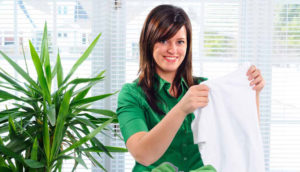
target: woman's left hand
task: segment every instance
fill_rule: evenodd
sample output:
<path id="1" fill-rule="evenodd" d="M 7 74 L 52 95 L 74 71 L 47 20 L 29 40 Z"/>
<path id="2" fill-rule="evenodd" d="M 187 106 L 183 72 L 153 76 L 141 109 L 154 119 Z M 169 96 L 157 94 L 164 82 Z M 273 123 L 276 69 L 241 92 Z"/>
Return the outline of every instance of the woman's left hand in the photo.
<path id="1" fill-rule="evenodd" d="M 248 80 L 252 82 L 250 82 L 250 86 L 253 86 L 253 90 L 257 91 L 256 92 L 256 94 L 259 94 L 262 89 L 263 89 L 265 85 L 265 81 L 261 74 L 261 71 L 260 70 L 255 67 L 257 66 L 252 65 L 249 69 L 247 73 L 248 79 Z"/>

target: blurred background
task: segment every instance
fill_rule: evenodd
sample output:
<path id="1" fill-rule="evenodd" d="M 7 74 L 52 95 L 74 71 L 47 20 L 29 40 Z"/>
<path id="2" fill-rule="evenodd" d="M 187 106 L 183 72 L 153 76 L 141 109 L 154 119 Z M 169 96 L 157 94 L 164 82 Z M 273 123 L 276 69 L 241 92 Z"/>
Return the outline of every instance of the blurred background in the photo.
<path id="1" fill-rule="evenodd" d="M 260 106 L 261 120 L 260 124 L 263 141 L 266 170 L 270 172 L 300 172 L 300 26 L 300 1 L 294 0 L 38 0 L 0 0 L 0 49 L 15 60 L 18 64 L 25 67 L 25 63 L 22 51 L 24 47 L 25 57 L 29 63 L 29 69 L 33 69 L 33 64 L 31 64 L 28 40 L 32 40 L 33 45 L 40 51 L 44 22 L 47 21 L 51 63 L 53 67 L 59 50 L 64 70 L 67 72 L 100 31 L 102 35 L 91 56 L 81 67 L 74 77 L 88 77 L 102 70 L 106 70 L 105 81 L 99 84 L 93 89 L 91 94 L 95 95 L 120 90 L 124 83 L 133 81 L 137 76 L 139 61 L 138 43 L 141 29 L 146 16 L 152 8 L 160 4 L 172 4 L 183 8 L 188 14 L 191 20 L 193 29 L 193 75 L 207 77 L 211 79 L 225 74 L 236 69 L 241 64 L 247 61 L 254 64 L 261 69 L 267 84 L 262 92 Z M 134 161 L 129 153 L 113 153 L 114 160 L 105 155 L 97 157 L 108 171 L 131 171 Z M 107 136 L 102 138 L 106 145 L 125 146 L 119 135 L 107 132 Z M 117 95 L 95 104 L 93 106 L 115 110 L 117 105 Z M 0 67 L 13 75 L 17 75 L 4 59 L 0 56 Z M 89 169 L 79 166 L 77 171 L 102 171 L 87 161 Z M 63 163 L 64 171 L 71 171 L 74 161 L 68 161 Z M 119 132 L 119 125 L 113 125 L 114 130 Z M 32 77 L 36 75 L 34 70 L 30 70 Z"/>

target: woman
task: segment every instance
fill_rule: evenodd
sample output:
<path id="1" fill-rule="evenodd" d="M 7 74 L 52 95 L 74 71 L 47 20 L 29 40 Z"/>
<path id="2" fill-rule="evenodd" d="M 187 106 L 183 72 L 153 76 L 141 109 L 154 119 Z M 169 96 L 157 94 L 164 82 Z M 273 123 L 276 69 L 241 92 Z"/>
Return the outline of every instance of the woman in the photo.
<path id="1" fill-rule="evenodd" d="M 194 118 L 193 112 L 200 107 L 205 107 L 208 102 L 208 86 L 198 84 L 207 79 L 204 78 L 192 78 L 192 32 L 190 20 L 185 12 L 180 8 L 169 5 L 160 5 L 153 9 L 147 17 L 142 30 L 139 43 L 140 49 L 140 59 L 139 78 L 132 83 L 124 85 L 118 97 L 118 107 L 117 112 L 121 130 L 126 146 L 136 161 L 133 171 L 148 171 L 156 167 L 165 162 L 170 163 L 175 166 L 181 171 L 189 171 L 203 166 L 198 147 L 193 141 L 193 135 L 191 129 L 191 123 Z M 257 99 L 260 92 L 264 85 L 264 81 L 258 69 L 253 66 L 247 71 L 252 84 L 257 93 Z"/>

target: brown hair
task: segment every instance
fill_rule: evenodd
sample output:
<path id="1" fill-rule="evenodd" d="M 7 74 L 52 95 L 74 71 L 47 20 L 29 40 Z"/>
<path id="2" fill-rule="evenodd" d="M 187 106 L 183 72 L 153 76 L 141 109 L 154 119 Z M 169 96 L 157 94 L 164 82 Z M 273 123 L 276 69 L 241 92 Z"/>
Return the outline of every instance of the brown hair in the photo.
<path id="1" fill-rule="evenodd" d="M 156 112 L 160 114 L 165 114 L 157 105 L 158 102 L 161 102 L 160 98 L 155 89 L 154 84 L 158 84 L 156 86 L 157 89 L 159 82 L 155 79 L 156 68 L 156 64 L 153 57 L 153 52 L 154 44 L 160 41 L 167 40 L 171 38 L 180 30 L 182 26 L 185 26 L 186 31 L 187 35 L 187 48 L 185 57 L 182 63 L 178 68 L 175 77 L 173 81 L 172 88 L 177 90 L 177 94 L 174 96 L 178 97 L 182 93 L 182 89 L 180 86 L 181 78 L 182 76 L 187 83 L 188 87 L 194 85 L 192 74 L 192 32 L 190 20 L 184 10 L 178 7 L 170 5 L 160 5 L 151 10 L 145 21 L 140 37 L 139 45 L 140 53 L 139 80 L 139 84 L 145 93 L 147 101 L 152 109 Z"/>

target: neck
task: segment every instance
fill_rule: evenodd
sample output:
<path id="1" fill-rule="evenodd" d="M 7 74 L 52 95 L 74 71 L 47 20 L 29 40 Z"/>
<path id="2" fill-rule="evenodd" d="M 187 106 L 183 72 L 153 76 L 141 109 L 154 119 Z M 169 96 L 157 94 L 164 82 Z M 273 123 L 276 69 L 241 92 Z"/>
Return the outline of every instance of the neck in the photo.
<path id="1" fill-rule="evenodd" d="M 157 73 L 161 78 L 165 80 L 171 84 L 171 86 L 169 90 L 170 95 L 174 97 L 176 97 L 177 93 L 177 92 L 176 88 L 172 89 L 173 87 L 173 83 L 175 76 L 176 73 L 165 73 L 157 71 Z"/>
<path id="2" fill-rule="evenodd" d="M 175 77 L 175 73 L 168 73 L 158 72 L 157 70 L 157 73 L 160 77 L 168 82 L 172 85 L 173 82 Z"/>

